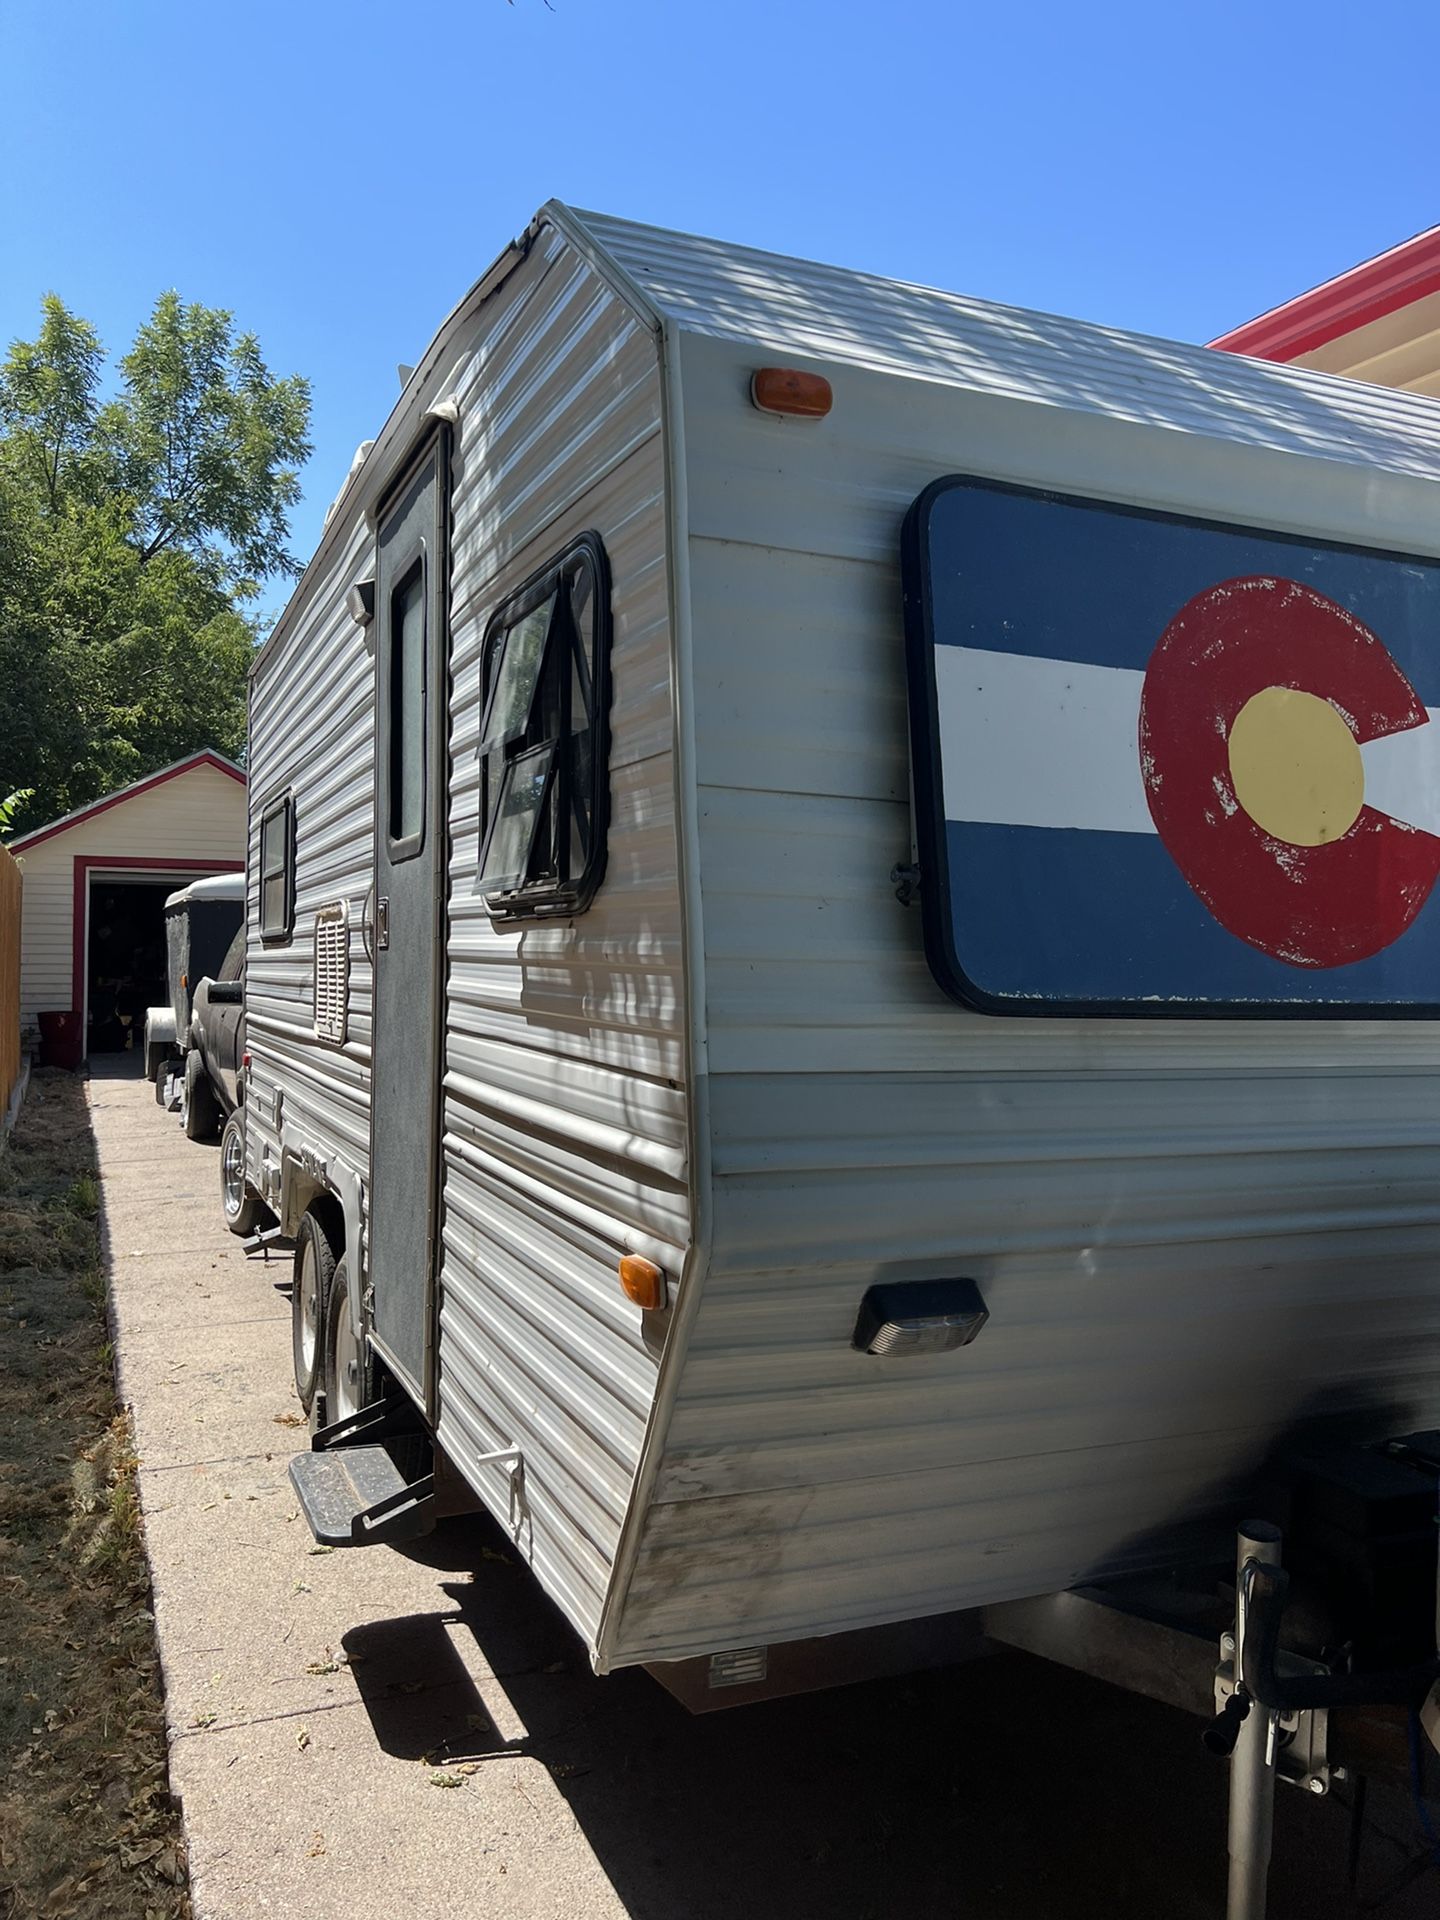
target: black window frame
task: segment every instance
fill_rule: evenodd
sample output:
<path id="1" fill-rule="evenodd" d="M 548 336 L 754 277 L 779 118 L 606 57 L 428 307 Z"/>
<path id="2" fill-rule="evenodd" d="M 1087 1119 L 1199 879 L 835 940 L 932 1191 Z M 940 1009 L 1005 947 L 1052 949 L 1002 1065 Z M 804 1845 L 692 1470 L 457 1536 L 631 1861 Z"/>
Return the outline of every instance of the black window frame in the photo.
<path id="1" fill-rule="evenodd" d="M 385 673 L 385 722 L 382 745 L 386 769 L 387 816 L 383 823 L 388 858 L 392 866 L 420 856 L 426 848 L 428 824 L 428 764 L 432 746 L 430 720 L 430 642 L 431 562 L 430 541 L 422 534 L 391 560 L 395 575 L 382 612 Z M 418 677 L 414 710 L 398 695 L 405 658 L 396 643 L 404 637 L 404 619 L 396 620 L 397 602 L 418 577 L 420 615 Z M 409 832 L 395 834 L 395 811 L 403 786 L 397 778 L 399 753 L 408 747 L 414 758 L 414 772 L 418 777 L 418 818 Z M 400 515 L 408 510 L 416 485 L 426 479 L 423 470 L 398 504 Z"/>
<path id="2" fill-rule="evenodd" d="M 257 853 L 258 883 L 257 912 L 262 942 L 267 945 L 288 944 L 293 936 L 295 920 L 295 851 L 296 845 L 294 799 L 293 791 L 288 789 L 267 803 L 261 814 L 259 842 Z M 264 853 L 267 827 L 278 817 L 283 817 L 282 862 L 279 868 L 267 874 Z M 266 880 L 284 877 L 284 909 L 282 922 L 277 925 L 267 924 L 265 917 Z"/>
<path id="3" fill-rule="evenodd" d="M 476 886 L 496 924 L 575 917 L 589 908 L 603 879 L 607 861 L 610 806 L 609 748 L 610 664 L 613 634 L 610 570 L 603 540 L 593 529 L 576 537 L 496 608 L 486 625 L 480 653 L 479 854 Z M 493 773 L 497 798 L 507 769 L 553 745 L 520 879 L 513 885 L 487 888 L 483 876 L 501 809 L 489 810 Z M 553 596 L 554 603 L 524 715 L 502 731 L 496 727 L 495 705 L 504 653 L 500 641 Z M 587 574 L 592 615 L 588 653 L 570 601 L 569 582 L 579 568 Z M 586 802 L 583 856 L 579 871 L 570 871 L 572 836 L 581 819 L 576 802 Z M 588 726 L 577 732 L 573 725 L 573 693 L 578 680 L 583 699 L 588 682 Z M 589 785 L 577 779 L 577 742 L 589 734 Z M 548 850 L 554 857 L 555 871 L 536 874 L 537 858 Z M 555 695 L 553 726 L 545 726 L 546 694 Z"/>

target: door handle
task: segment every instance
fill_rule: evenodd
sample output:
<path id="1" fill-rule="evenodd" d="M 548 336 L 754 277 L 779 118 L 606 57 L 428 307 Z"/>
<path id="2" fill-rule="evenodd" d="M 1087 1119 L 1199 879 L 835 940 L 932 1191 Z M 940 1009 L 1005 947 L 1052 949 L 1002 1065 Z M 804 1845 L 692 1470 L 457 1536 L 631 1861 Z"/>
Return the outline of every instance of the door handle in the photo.
<path id="1" fill-rule="evenodd" d="M 377 951 L 387 950 L 389 943 L 389 908 L 390 904 L 388 896 L 379 896 L 376 901 L 375 914 L 375 942 Z"/>

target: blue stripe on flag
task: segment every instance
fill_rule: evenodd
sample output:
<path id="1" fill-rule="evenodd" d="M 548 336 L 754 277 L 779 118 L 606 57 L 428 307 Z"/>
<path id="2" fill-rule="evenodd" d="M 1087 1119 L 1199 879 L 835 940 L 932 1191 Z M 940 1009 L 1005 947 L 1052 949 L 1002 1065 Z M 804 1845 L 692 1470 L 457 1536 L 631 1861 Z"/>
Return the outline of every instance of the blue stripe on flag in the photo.
<path id="1" fill-rule="evenodd" d="M 1376 956 L 1347 966 L 1321 970 L 1289 966 L 1252 948 L 1221 926 L 1189 887 L 1157 836 L 949 822 L 946 829 L 955 945 L 971 984 L 990 997 L 1069 1002 L 1130 1002 L 1161 995 L 1164 1002 L 1243 1001 L 1433 1006 L 1440 972 L 1440 887 L 1400 940 Z"/>
<path id="2" fill-rule="evenodd" d="M 953 484 L 931 504 L 929 528 L 933 635 L 938 645 L 969 646 L 1040 657 L 1143 670 L 1170 619 L 1193 595 L 1228 577 L 1277 574 L 1306 583 L 1361 619 L 1387 647 L 1425 704 L 1440 706 L 1440 563 L 1367 554 L 1231 529 L 1117 511 L 1114 507 L 1001 491 L 983 485 Z"/>

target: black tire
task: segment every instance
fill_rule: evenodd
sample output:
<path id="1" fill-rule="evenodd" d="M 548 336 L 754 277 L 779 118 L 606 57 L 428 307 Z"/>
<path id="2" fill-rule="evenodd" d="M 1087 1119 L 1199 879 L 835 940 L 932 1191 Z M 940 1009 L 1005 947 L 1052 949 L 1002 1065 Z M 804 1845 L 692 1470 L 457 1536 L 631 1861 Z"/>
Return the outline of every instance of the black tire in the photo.
<path id="1" fill-rule="evenodd" d="M 220 1128 L 218 1107 L 198 1049 L 191 1049 L 185 1058 L 182 1122 L 186 1137 L 194 1142 L 214 1140 Z"/>
<path id="2" fill-rule="evenodd" d="M 357 1347 L 351 1329 L 348 1258 L 342 1258 L 334 1270 L 326 1301 L 320 1375 L 311 1425 L 331 1424 L 360 1410 L 376 1400 L 376 1364 L 363 1337 Z"/>
<path id="3" fill-rule="evenodd" d="M 244 1130 L 241 1115 L 238 1110 L 227 1119 L 221 1134 L 220 1177 L 222 1212 L 227 1226 L 232 1233 L 247 1238 L 270 1218 L 269 1211 L 253 1188 L 245 1180 Z"/>
<path id="4" fill-rule="evenodd" d="M 338 1249 L 325 1222 L 312 1210 L 303 1215 L 295 1242 L 292 1289 L 292 1360 L 296 1391 L 303 1408 L 309 1413 L 315 1404 L 321 1379 L 327 1309 L 337 1265 Z"/>
<path id="5" fill-rule="evenodd" d="M 164 1056 L 160 1062 L 154 1078 L 155 1094 L 156 1101 L 163 1109 L 166 1105 L 166 1095 L 169 1078 L 173 1068 L 173 1059 Z"/>

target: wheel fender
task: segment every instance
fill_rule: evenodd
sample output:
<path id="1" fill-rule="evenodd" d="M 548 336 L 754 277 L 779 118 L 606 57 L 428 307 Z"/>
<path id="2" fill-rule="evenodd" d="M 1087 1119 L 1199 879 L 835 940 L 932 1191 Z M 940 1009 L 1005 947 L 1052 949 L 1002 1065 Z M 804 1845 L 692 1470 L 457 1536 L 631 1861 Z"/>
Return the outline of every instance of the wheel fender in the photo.
<path id="1" fill-rule="evenodd" d="M 145 1021 L 145 1044 L 147 1048 L 160 1045 L 173 1046 L 176 1040 L 176 1022 L 173 1007 L 151 1007 L 146 1010 Z"/>
<path id="2" fill-rule="evenodd" d="M 279 1217 L 292 1235 L 304 1211 L 320 1193 L 329 1193 L 339 1202 L 344 1220 L 346 1256 L 350 1258 L 353 1280 L 348 1292 L 353 1329 L 358 1340 L 363 1331 L 361 1257 L 363 1226 L 363 1184 L 359 1175 L 341 1157 L 327 1153 L 286 1124 L 280 1132 L 281 1176 Z"/>
<path id="3" fill-rule="evenodd" d="M 349 1304 L 354 1335 L 358 1342 L 363 1336 L 362 1221 L 363 1217 L 362 1184 L 358 1175 L 344 1162 L 335 1162 L 331 1168 L 332 1187 L 341 1205 L 345 1223 L 346 1254 L 349 1259 L 352 1282 L 349 1288 Z"/>

